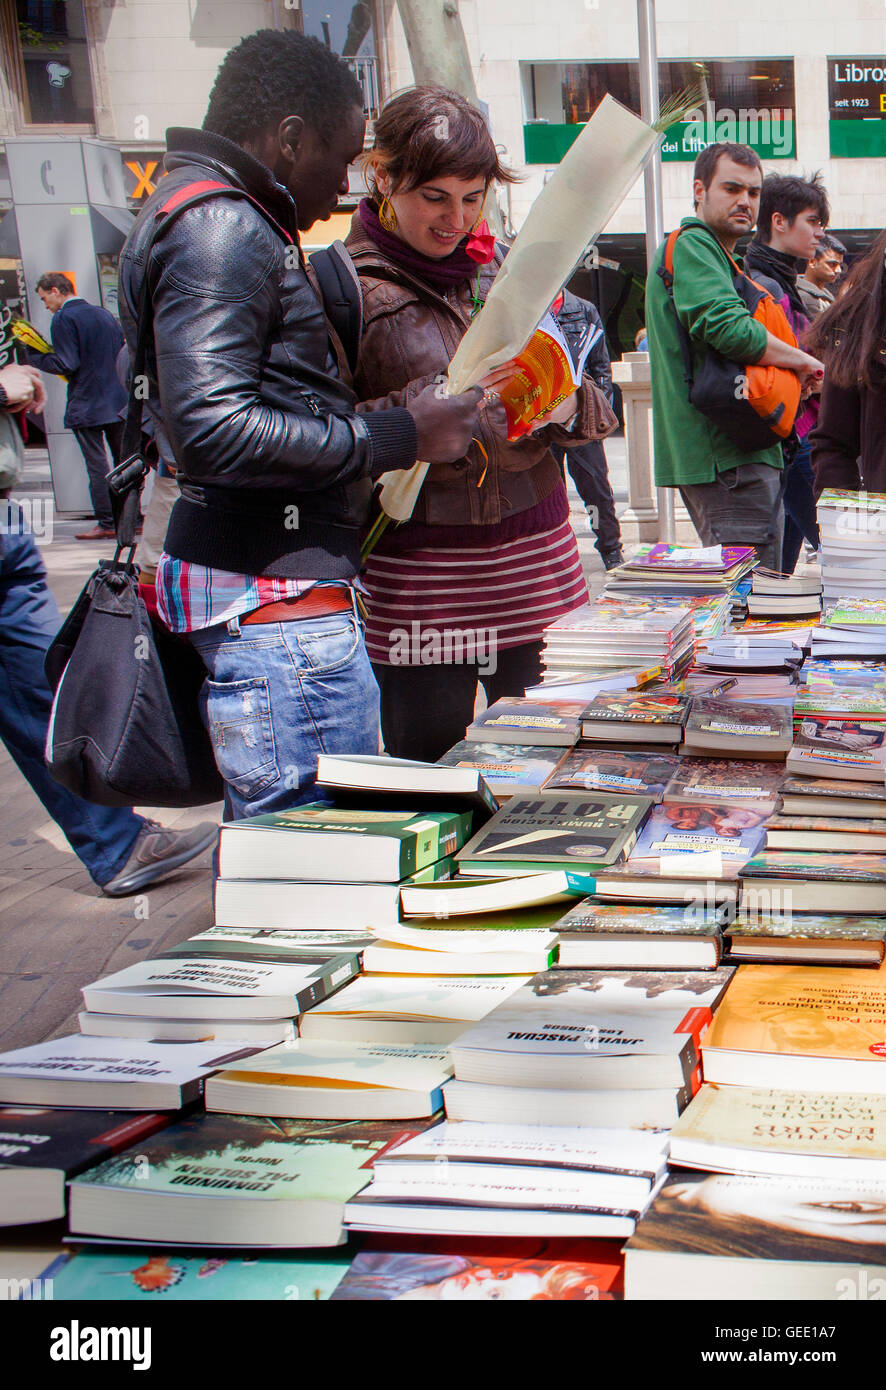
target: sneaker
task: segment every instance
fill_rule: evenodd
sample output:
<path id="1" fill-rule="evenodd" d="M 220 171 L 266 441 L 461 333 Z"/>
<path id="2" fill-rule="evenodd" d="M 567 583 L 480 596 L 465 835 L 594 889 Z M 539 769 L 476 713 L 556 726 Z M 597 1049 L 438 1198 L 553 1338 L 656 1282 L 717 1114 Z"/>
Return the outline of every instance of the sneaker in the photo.
<path id="1" fill-rule="evenodd" d="M 619 548 L 603 553 L 601 557 L 605 570 L 608 571 L 624 563 L 623 549 Z"/>
<path id="2" fill-rule="evenodd" d="M 106 896 L 120 897 L 132 894 L 149 885 L 162 881 L 173 871 L 214 846 L 218 835 L 218 825 L 207 821 L 187 830 L 177 831 L 165 828 L 160 823 L 147 820 L 134 844 L 129 858 L 123 868 L 108 882 L 101 886 Z"/>
<path id="3" fill-rule="evenodd" d="M 116 534 L 115 530 L 96 525 L 91 531 L 76 534 L 75 538 L 79 540 L 116 540 Z"/>

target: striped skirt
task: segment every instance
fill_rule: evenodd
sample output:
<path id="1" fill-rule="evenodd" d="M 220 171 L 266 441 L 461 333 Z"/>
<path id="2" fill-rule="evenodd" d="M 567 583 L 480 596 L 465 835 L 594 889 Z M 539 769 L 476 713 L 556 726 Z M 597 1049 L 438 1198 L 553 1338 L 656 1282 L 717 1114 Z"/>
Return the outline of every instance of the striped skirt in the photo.
<path id="1" fill-rule="evenodd" d="M 426 548 L 390 555 L 371 553 L 363 577 L 369 596 L 369 617 L 366 629 L 366 646 L 372 662 L 385 665 L 464 664 L 487 661 L 493 652 L 539 640 L 545 627 L 555 618 L 587 602 L 587 591 L 574 534 L 567 519 L 549 530 L 482 548 Z"/>

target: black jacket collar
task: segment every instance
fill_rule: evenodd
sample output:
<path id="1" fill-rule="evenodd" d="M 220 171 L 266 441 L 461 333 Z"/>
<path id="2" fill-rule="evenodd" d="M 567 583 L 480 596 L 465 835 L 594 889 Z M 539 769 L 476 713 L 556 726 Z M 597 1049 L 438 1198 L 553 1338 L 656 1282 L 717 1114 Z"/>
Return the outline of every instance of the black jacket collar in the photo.
<path id="1" fill-rule="evenodd" d="M 167 171 L 186 166 L 197 165 L 243 189 L 257 199 L 276 222 L 297 239 L 297 215 L 294 201 L 289 193 L 276 179 L 268 167 L 249 153 L 241 146 L 219 135 L 196 129 L 172 127 L 166 131 L 167 152 L 164 162 Z"/>

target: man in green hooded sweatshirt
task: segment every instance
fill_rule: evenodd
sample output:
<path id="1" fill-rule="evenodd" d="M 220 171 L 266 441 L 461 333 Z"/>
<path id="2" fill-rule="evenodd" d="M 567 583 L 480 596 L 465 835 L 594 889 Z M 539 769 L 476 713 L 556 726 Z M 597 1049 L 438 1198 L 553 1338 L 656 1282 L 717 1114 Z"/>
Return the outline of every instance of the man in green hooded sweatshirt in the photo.
<path id="1" fill-rule="evenodd" d="M 703 545 L 753 545 L 763 567 L 780 571 L 783 525 L 781 444 L 774 436 L 771 447 L 745 452 L 689 402 L 676 314 L 689 334 L 696 371 L 709 347 L 739 364 L 775 365 L 795 371 L 804 387 L 822 379 L 824 366 L 813 357 L 773 336 L 751 316 L 733 284 L 734 270 L 729 258 L 739 240 L 754 230 L 762 185 L 762 168 L 757 154 L 745 145 L 718 143 L 708 146 L 695 163 L 693 189 L 696 215 L 685 218 L 673 252 L 673 307 L 658 271 L 665 246 L 658 248 L 647 280 L 646 317 L 652 377 L 655 484 L 678 488 Z"/>

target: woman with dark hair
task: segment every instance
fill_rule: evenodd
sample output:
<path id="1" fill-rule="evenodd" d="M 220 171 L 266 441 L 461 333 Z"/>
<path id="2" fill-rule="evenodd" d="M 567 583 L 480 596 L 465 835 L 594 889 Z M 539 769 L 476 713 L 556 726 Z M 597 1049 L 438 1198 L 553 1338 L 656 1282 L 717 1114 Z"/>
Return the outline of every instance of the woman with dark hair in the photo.
<path id="1" fill-rule="evenodd" d="M 365 578 L 370 597 L 367 646 L 381 691 L 381 723 L 388 753 L 433 761 L 462 737 L 473 714 L 479 679 L 489 701 L 519 695 L 539 678 L 542 630 L 552 619 L 586 602 L 587 592 L 572 530 L 563 475 L 548 446 L 577 444 L 607 435 L 617 422 L 603 396 L 587 376 L 581 388 L 547 416 L 543 428 L 509 444 L 504 410 L 490 389 L 477 436 L 464 459 L 430 468 L 410 520 L 387 530 L 368 560 Z M 443 382 L 450 360 L 488 292 L 505 251 L 478 227 L 489 186 L 514 179 L 501 162 L 483 117 L 460 96 L 440 88 L 424 87 L 405 92 L 387 103 L 375 127 L 375 145 L 365 158 L 372 195 L 359 205 L 346 245 L 361 280 L 364 303 L 363 335 L 355 387 L 366 408 L 405 403 L 430 382 Z"/>
<path id="2" fill-rule="evenodd" d="M 867 256 L 851 269 L 842 295 L 814 322 L 807 336 L 806 349 L 823 360 L 826 368 L 818 422 L 811 435 L 816 494 L 827 488 L 886 492 L 886 255 L 886 231 L 876 239 Z"/>

